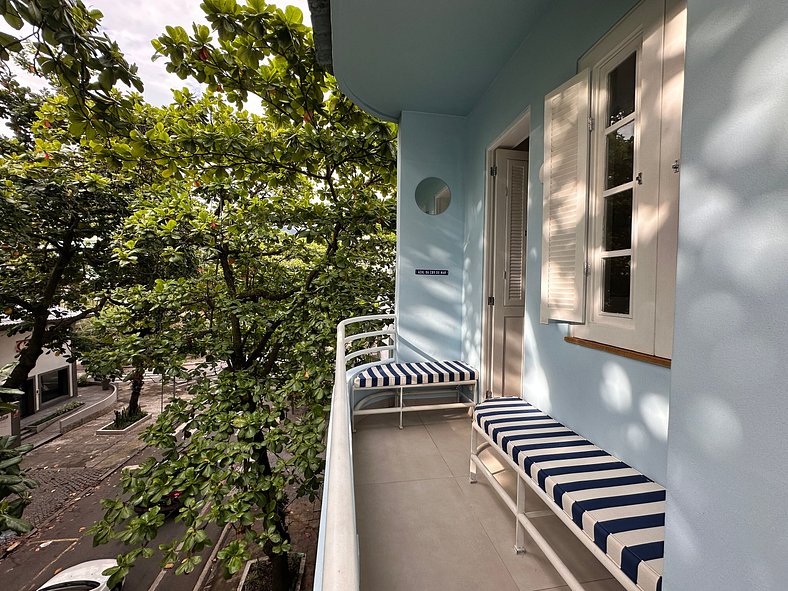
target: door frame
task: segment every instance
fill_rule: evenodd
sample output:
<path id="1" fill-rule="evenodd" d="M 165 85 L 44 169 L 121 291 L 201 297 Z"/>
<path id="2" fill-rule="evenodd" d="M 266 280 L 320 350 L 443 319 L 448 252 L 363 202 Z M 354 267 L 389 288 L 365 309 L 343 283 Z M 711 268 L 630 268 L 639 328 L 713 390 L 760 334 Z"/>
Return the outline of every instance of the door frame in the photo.
<path id="1" fill-rule="evenodd" d="M 484 399 L 492 389 L 492 373 L 490 365 L 492 352 L 492 315 L 487 300 L 492 286 L 493 258 L 494 244 L 492 240 L 494 229 L 494 205 L 495 179 L 489 172 L 495 161 L 495 150 L 500 148 L 509 149 L 514 148 L 530 137 L 531 127 L 531 107 L 527 106 L 507 127 L 499 136 L 487 146 L 484 174 L 486 179 L 484 199 L 483 274 L 482 307 L 482 341 L 480 383 L 480 398 Z M 530 174 L 529 176 L 528 199 L 530 199 Z"/>

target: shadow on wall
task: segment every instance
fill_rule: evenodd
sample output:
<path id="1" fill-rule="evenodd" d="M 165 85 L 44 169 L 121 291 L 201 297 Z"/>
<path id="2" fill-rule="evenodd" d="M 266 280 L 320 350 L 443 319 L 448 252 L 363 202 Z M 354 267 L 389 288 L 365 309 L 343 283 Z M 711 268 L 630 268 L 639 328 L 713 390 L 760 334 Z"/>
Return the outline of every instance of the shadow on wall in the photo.
<path id="1" fill-rule="evenodd" d="M 785 420 L 788 410 L 785 395 L 785 355 L 788 314 L 788 180 L 785 163 L 788 159 L 788 15 L 783 3 L 769 2 L 750 4 L 727 1 L 709 9 L 690 6 L 684 146 L 687 156 L 682 170 L 681 225 L 670 429 L 670 486 L 676 502 L 671 505 L 665 574 L 687 582 L 698 563 L 711 575 L 704 588 L 729 588 L 745 580 L 751 589 L 785 588 L 787 539 L 776 528 L 773 511 L 763 510 L 773 502 L 772 491 L 788 487 L 788 472 L 773 467 L 786 465 Z M 733 536 L 742 552 L 734 567 L 722 567 L 721 560 Z M 725 521 L 722 531 L 710 524 Z M 734 573 L 735 582 L 724 578 Z M 718 92 L 727 83 L 728 92 Z"/>

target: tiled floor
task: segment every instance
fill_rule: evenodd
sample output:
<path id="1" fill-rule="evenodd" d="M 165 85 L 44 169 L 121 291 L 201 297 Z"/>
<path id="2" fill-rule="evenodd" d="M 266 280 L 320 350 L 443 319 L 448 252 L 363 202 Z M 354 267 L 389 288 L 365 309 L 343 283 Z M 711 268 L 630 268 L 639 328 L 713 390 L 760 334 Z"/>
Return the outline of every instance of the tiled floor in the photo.
<path id="1" fill-rule="evenodd" d="M 362 591 L 452 591 L 488 589 L 499 591 L 569 590 L 535 544 L 527 542 L 525 556 L 514 553 L 514 517 L 481 475 L 473 486 L 468 481 L 470 433 L 470 419 L 465 411 L 425 411 L 405 414 L 404 430 L 397 429 L 398 418 L 395 414 L 359 417 L 354 438 L 354 455 L 357 519 L 360 545 Z M 535 524 L 588 591 L 619 591 L 623 589 L 555 515 L 533 519 Z M 483 459 L 512 495 L 514 479 L 491 454 Z M 527 498 L 526 511 L 537 511 L 545 508 L 540 499 L 533 494 Z"/>

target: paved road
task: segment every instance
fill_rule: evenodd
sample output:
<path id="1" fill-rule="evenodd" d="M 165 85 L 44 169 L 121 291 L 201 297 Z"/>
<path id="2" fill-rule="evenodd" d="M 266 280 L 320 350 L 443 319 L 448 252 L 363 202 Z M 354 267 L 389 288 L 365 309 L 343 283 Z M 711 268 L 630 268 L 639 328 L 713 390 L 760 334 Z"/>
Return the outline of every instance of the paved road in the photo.
<path id="1" fill-rule="evenodd" d="M 0 562 L 0 591 L 33 591 L 59 570 L 84 561 L 115 556 L 126 549 L 119 541 L 93 548 L 92 539 L 83 532 L 104 514 L 99 499 L 115 496 L 118 491 L 119 471 L 85 493 L 62 514 L 46 524 L 29 538 L 23 539 L 22 544 Z M 202 568 L 202 564 L 190 575 L 175 576 L 173 570 L 161 570 L 160 565 L 160 556 L 158 552 L 149 560 L 140 560 L 127 578 L 123 591 L 192 591 Z M 172 535 L 183 530 L 182 524 L 170 519 L 160 531 L 159 541 L 169 541 Z M 208 533 L 212 541 L 218 538 L 218 528 L 209 528 Z M 204 552 L 204 558 L 210 553 L 210 548 Z M 137 458 L 132 463 L 140 463 Z"/>

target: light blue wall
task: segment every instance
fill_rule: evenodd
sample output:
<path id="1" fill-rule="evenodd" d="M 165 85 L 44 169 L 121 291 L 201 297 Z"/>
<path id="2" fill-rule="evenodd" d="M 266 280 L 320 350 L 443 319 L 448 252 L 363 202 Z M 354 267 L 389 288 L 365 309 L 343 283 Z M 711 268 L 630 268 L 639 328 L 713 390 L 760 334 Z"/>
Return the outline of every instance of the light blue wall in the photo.
<path id="1" fill-rule="evenodd" d="M 666 483 L 667 433 L 670 370 L 653 365 L 566 343 L 567 325 L 539 325 L 541 265 L 542 187 L 538 172 L 543 162 L 543 96 L 577 73 L 577 59 L 598 40 L 635 3 L 627 0 L 592 3 L 578 0 L 564 2 L 545 15 L 499 74 L 495 82 L 468 118 L 465 160 L 467 190 L 463 354 L 472 363 L 480 363 L 482 341 L 480 331 L 483 308 L 483 200 L 485 180 L 485 156 L 488 146 L 509 127 L 526 107 L 531 106 L 530 158 L 526 280 L 525 373 L 524 394 L 526 398 L 585 436 L 660 482 Z"/>
<path id="2" fill-rule="evenodd" d="M 461 164 L 462 146 L 465 122 L 464 118 L 411 112 L 403 112 L 399 127 L 398 210 L 397 250 L 398 254 L 396 303 L 398 316 L 398 357 L 405 362 L 424 358 L 457 359 L 461 357 L 461 345 L 464 217 L 464 185 Z M 415 190 L 420 181 L 428 177 L 438 177 L 447 182 L 452 194 L 450 207 L 440 215 L 428 215 L 421 211 L 415 201 Z M 415 269 L 446 269 L 449 276 L 415 276 Z"/>
<path id="3" fill-rule="evenodd" d="M 775 590 L 788 588 L 788 513 L 784 505 L 788 485 L 788 182 L 788 3 L 776 0 L 748 3 L 731 0 L 690 0 L 683 131 L 678 280 L 668 459 L 668 499 L 665 570 L 665 591 Z"/>

